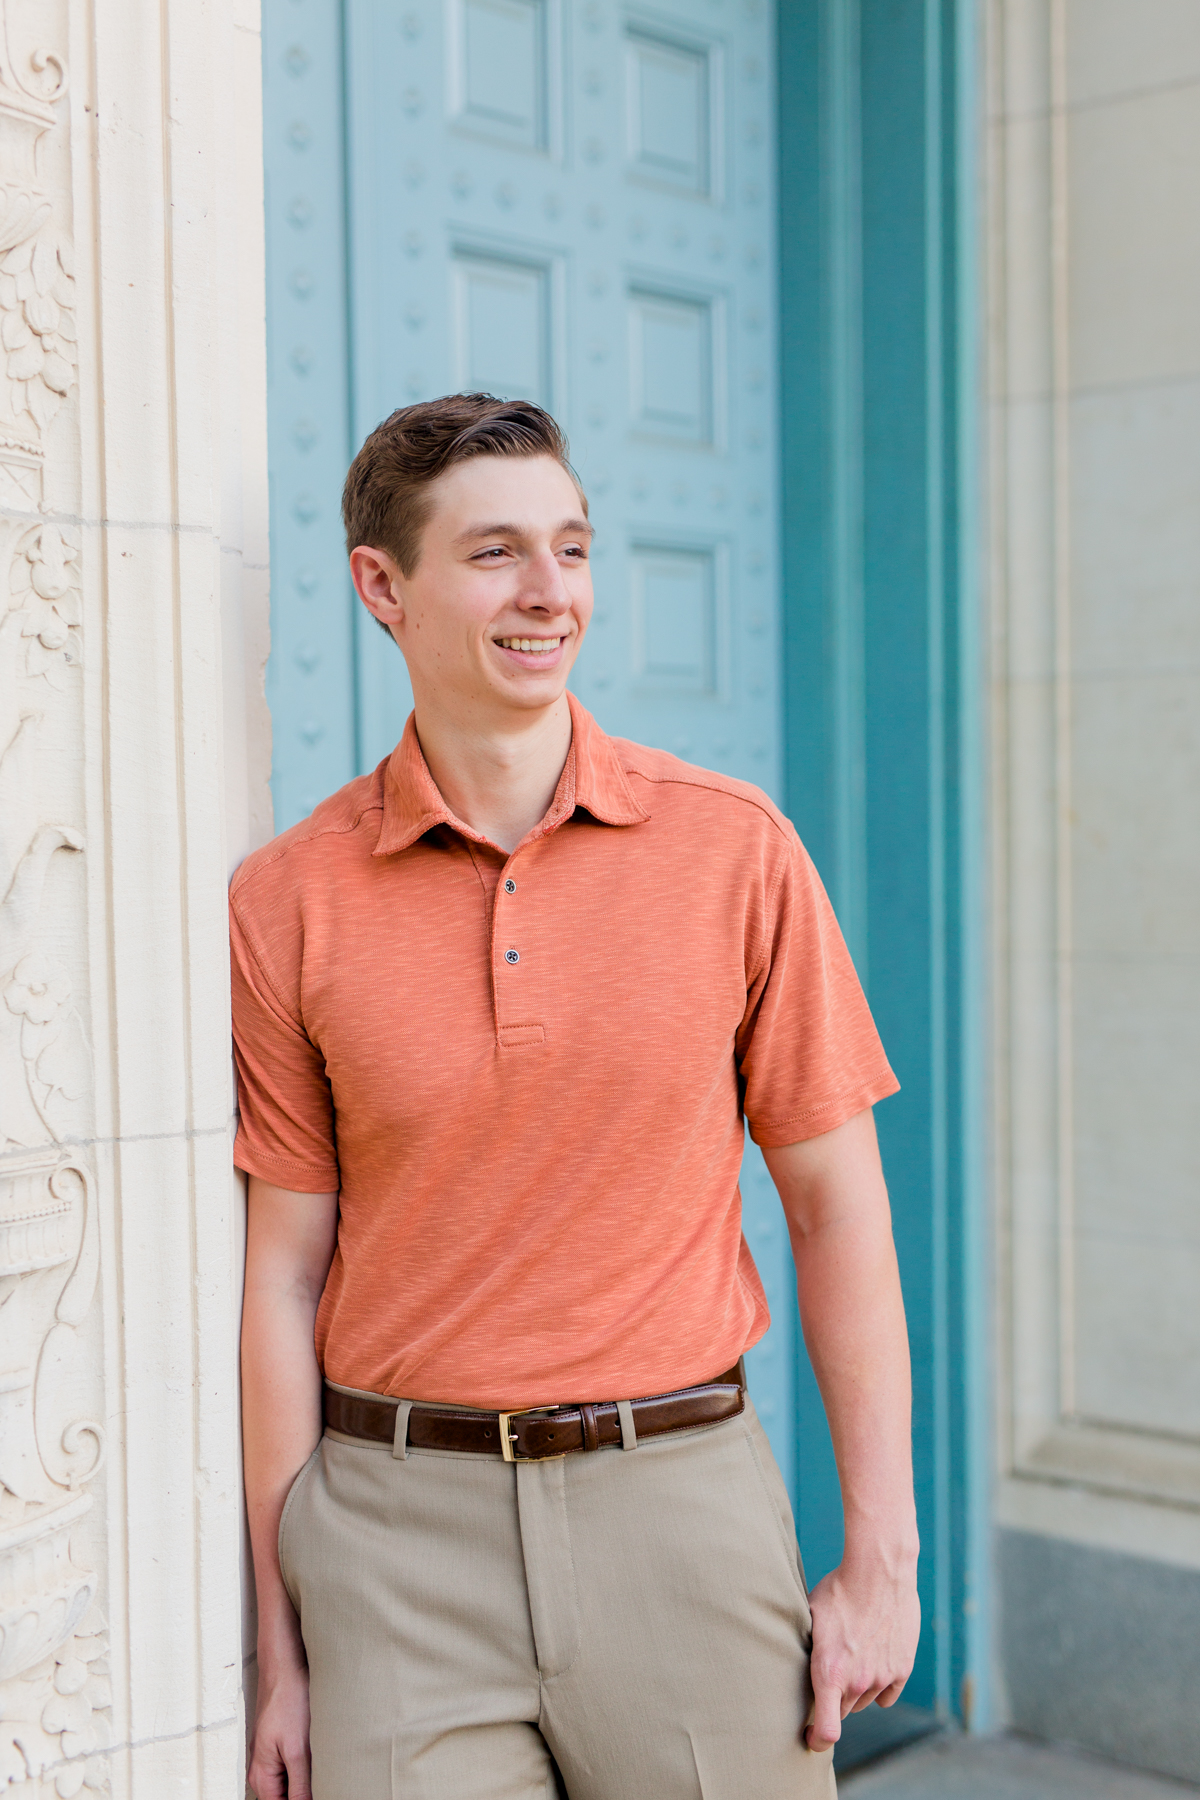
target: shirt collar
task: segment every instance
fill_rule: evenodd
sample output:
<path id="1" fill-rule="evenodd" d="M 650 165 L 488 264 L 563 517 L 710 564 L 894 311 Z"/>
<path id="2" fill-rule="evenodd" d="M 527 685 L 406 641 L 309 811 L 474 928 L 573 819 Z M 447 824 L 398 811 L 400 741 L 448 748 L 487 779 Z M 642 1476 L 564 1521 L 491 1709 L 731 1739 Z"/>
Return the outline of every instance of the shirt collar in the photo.
<path id="1" fill-rule="evenodd" d="M 544 836 L 581 807 L 603 824 L 630 825 L 645 821 L 650 816 L 635 796 L 613 741 L 569 690 L 567 696 L 572 722 L 571 746 L 550 807 L 535 831 Z M 429 773 L 417 736 L 414 713 L 409 715 L 401 740 L 386 763 L 383 786 L 383 820 L 374 855 L 389 855 L 404 850 L 435 825 L 446 824 L 476 842 L 488 841 L 453 815 Z"/>

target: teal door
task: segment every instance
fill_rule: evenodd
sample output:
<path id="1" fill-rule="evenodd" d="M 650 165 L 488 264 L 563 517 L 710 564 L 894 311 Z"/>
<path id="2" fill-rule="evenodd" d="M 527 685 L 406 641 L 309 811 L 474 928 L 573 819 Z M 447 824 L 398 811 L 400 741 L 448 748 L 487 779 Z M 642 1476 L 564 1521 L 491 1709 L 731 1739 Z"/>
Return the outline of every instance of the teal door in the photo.
<path id="1" fill-rule="evenodd" d="M 904 1091 L 878 1113 L 914 1351 L 914 1437 L 925 1628 L 907 1703 L 924 1713 L 988 1719 L 986 1307 L 983 1302 L 979 708 L 974 586 L 972 162 L 976 112 L 973 0 L 630 0 L 264 0 L 273 646 L 269 673 L 279 828 L 389 752 L 410 704 L 402 660 L 352 598 L 337 514 L 341 480 L 361 437 L 396 405 L 464 386 L 540 399 L 565 423 L 595 518 L 597 614 L 576 687 L 605 727 L 755 781 L 787 805 L 830 888 Z M 745 1229 L 769 1293 L 775 1324 L 751 1361 L 754 1392 L 793 1494 L 811 1578 L 841 1556 L 841 1510 L 829 1436 L 796 1325 L 793 1278 L 781 1213 L 756 1151 L 744 1164 Z M 872 1710 L 849 1726 L 860 1737 L 887 1717 Z"/>
<path id="2" fill-rule="evenodd" d="M 648 12 L 603 0 L 346 0 L 269 0 L 264 9 L 270 314 L 273 646 L 268 686 L 274 721 L 277 825 L 292 824 L 325 793 L 388 754 L 412 703 L 402 658 L 351 598 L 337 520 L 339 485 L 352 450 L 392 408 L 446 391 L 477 389 L 540 401 L 565 424 L 595 522 L 596 618 L 573 684 L 604 727 L 753 781 L 782 799 L 780 656 L 773 21 L 765 5 L 724 9 L 668 0 Z M 748 1151 L 744 1180 L 745 1226 L 776 1320 L 751 1362 L 755 1397 L 789 1482 L 795 1481 L 795 1303 L 786 1229 L 757 1150 Z"/>

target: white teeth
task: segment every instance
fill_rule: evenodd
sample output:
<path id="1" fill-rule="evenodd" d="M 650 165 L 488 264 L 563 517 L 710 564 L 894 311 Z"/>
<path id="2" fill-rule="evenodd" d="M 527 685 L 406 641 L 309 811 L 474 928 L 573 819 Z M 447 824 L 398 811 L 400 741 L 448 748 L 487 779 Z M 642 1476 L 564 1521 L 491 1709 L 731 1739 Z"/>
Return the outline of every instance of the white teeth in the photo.
<path id="1" fill-rule="evenodd" d="M 561 636 L 544 640 L 510 637 L 497 640 L 502 647 L 533 653 L 547 653 L 557 649 L 562 641 Z"/>

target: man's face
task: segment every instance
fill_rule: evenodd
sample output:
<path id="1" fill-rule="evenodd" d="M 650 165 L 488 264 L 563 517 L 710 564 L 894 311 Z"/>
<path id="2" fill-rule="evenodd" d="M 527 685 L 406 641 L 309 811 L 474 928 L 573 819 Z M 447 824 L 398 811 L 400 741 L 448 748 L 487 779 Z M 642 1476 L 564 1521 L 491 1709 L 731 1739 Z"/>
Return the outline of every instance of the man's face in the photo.
<path id="1" fill-rule="evenodd" d="M 419 565 L 406 577 L 385 553 L 356 549 L 351 558 L 357 587 L 369 609 L 388 626 L 406 658 L 419 706 L 423 699 L 477 719 L 510 709 L 537 710 L 552 704 L 561 697 L 591 617 L 593 598 L 588 554 L 591 535 L 574 482 L 551 457 L 515 458 L 480 456 L 453 467 L 431 487 L 432 511 L 423 533 Z"/>

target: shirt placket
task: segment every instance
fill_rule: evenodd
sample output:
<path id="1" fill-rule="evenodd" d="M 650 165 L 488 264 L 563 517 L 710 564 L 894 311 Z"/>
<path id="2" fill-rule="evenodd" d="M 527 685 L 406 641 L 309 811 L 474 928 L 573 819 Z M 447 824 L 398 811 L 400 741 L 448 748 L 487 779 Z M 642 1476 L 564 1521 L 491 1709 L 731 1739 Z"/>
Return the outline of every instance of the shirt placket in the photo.
<path id="1" fill-rule="evenodd" d="M 539 866 L 550 850 L 548 834 L 520 847 L 505 861 L 495 892 L 492 917 L 491 951 L 496 1039 L 502 1049 L 522 1048 L 546 1042 L 546 971 L 538 967 L 538 950 L 532 950 Z M 537 933 L 538 943 L 544 942 L 544 933 Z"/>

